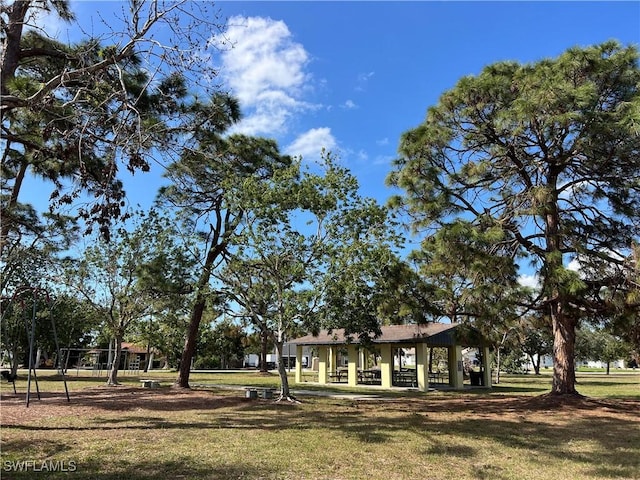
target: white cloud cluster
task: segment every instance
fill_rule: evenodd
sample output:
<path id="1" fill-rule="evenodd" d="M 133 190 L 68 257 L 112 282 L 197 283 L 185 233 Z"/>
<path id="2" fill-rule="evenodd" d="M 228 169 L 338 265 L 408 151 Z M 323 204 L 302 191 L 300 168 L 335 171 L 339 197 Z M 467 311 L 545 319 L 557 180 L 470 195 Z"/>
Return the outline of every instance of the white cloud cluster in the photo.
<path id="1" fill-rule="evenodd" d="M 314 128 L 302 134 L 285 149 L 285 153 L 294 156 L 301 156 L 303 160 L 316 162 L 319 161 L 321 152 L 323 148 L 327 150 L 335 150 L 337 143 L 331 132 L 331 129 L 327 127 L 321 128 Z"/>
<path id="2" fill-rule="evenodd" d="M 539 278 L 537 274 L 524 274 L 519 276 L 518 283 L 523 286 L 528 287 L 535 289 L 539 289 L 540 285 Z"/>
<path id="3" fill-rule="evenodd" d="M 286 24 L 270 18 L 237 16 L 229 19 L 226 36 L 234 46 L 222 53 L 221 75 L 235 96 L 239 99 L 245 118 L 235 129 L 250 135 L 271 135 L 284 133 L 287 128 L 287 123 L 293 115 L 316 107 L 303 100 L 303 93 L 310 76 L 305 70 L 309 61 L 309 55 L 301 44 L 295 42 Z"/>
<path id="4" fill-rule="evenodd" d="M 308 73 L 309 55 L 302 45 L 295 41 L 285 22 L 269 18 L 236 16 L 229 19 L 226 37 L 233 46 L 223 50 L 220 74 L 235 96 L 239 99 L 245 117 L 232 131 L 252 135 L 260 135 L 280 137 L 286 134 L 293 120 L 307 112 L 321 107 L 305 100 L 305 96 L 311 89 L 312 75 Z M 328 126 L 311 129 L 298 135 L 284 150 L 288 155 L 301 156 L 307 161 L 318 161 L 323 148 L 331 150 L 336 148 L 337 142 Z M 343 108 L 355 108 L 353 101 L 346 101 Z"/>
<path id="5" fill-rule="evenodd" d="M 357 105 L 351 99 L 347 99 L 341 106 L 343 109 L 347 109 L 349 110 L 357 108 Z"/>

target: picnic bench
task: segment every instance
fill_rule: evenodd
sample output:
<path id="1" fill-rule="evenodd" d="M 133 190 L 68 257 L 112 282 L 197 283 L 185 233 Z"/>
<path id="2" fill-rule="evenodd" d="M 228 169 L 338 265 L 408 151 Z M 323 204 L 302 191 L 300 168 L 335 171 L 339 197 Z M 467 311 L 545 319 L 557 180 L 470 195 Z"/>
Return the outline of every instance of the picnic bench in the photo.
<path id="1" fill-rule="evenodd" d="M 245 390 L 245 398 L 252 399 L 262 398 L 263 399 L 273 399 L 273 394 L 275 389 L 266 387 L 246 387 Z"/>
<path id="2" fill-rule="evenodd" d="M 415 370 L 402 370 L 398 371 L 393 371 L 393 384 L 396 386 L 413 387 L 417 387 L 417 376 Z"/>
<path id="3" fill-rule="evenodd" d="M 359 383 L 366 384 L 381 384 L 381 371 L 378 369 L 371 370 L 358 370 L 358 379 Z"/>
<path id="4" fill-rule="evenodd" d="M 160 386 L 160 381 L 148 379 L 141 379 L 140 381 L 142 385 L 143 388 L 159 388 Z"/>
<path id="5" fill-rule="evenodd" d="M 338 383 L 342 383 L 344 378 L 345 383 L 347 381 L 348 375 L 348 370 L 346 369 L 339 369 L 335 371 L 328 374 L 329 378 L 334 381 Z"/>
<path id="6" fill-rule="evenodd" d="M 428 375 L 429 379 L 429 383 L 440 384 L 448 382 L 448 374 L 446 375 L 442 373 L 438 372 L 430 372 Z"/>

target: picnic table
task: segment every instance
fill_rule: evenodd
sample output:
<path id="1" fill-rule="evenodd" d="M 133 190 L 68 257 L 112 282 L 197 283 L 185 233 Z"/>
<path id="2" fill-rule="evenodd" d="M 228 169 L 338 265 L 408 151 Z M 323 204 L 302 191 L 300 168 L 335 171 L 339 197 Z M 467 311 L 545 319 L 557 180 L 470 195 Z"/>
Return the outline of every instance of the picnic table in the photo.
<path id="1" fill-rule="evenodd" d="M 336 381 L 336 382 L 340 383 L 344 380 L 346 383 L 348 376 L 348 369 L 337 369 L 337 370 L 330 373 L 329 374 L 329 378 Z"/>
<path id="2" fill-rule="evenodd" d="M 369 370 L 358 370 L 358 379 L 360 383 L 369 384 L 376 384 L 381 382 L 381 371 L 378 369 L 373 369 Z"/>
<path id="3" fill-rule="evenodd" d="M 406 386 L 417 387 L 417 376 L 415 370 L 402 370 L 398 371 L 393 371 L 393 384 L 397 386 Z"/>
<path id="4" fill-rule="evenodd" d="M 445 383 L 445 377 L 448 381 L 448 376 L 445 376 L 445 374 L 438 372 L 431 372 L 428 374 L 429 378 L 429 383 L 439 383 L 437 384 L 443 383 Z"/>
<path id="5" fill-rule="evenodd" d="M 140 382 L 141 383 L 143 388 L 159 388 L 160 386 L 160 381 L 156 380 L 148 379 L 141 379 Z"/>

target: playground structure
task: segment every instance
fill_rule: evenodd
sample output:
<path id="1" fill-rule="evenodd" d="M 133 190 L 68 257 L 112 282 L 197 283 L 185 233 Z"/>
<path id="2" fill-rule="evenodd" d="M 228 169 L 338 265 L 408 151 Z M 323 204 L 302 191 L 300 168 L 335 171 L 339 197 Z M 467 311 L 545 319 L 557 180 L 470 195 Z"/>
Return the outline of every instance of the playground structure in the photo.
<path id="1" fill-rule="evenodd" d="M 70 370 L 76 370 L 76 376 L 78 376 L 80 371 L 85 371 L 90 370 L 92 375 L 100 377 L 111 369 L 114 355 L 115 355 L 114 349 L 110 348 L 62 348 L 61 351 L 64 359 L 63 368 L 66 374 Z M 123 346 L 121 353 L 120 364 L 118 370 L 125 373 L 138 374 L 143 364 L 138 353 L 129 351 L 129 348 Z"/>
<path id="2" fill-rule="evenodd" d="M 40 401 L 41 398 L 38 383 L 34 356 L 35 350 L 35 336 L 37 317 L 37 299 L 39 295 L 44 295 L 47 305 L 52 305 L 51 300 L 47 291 L 38 287 L 22 287 L 17 289 L 14 294 L 8 302 L 7 306 L 19 301 L 25 314 L 24 322 L 29 344 L 27 381 L 26 403 L 26 407 L 29 407 L 31 395 L 31 383 L 33 378 L 35 384 L 37 396 Z M 64 385 L 65 393 L 68 402 L 70 402 L 70 398 L 64 370 L 61 363 L 62 358 L 53 315 L 49 315 L 50 322 L 55 344 L 57 355 L 58 370 L 60 374 Z M 8 371 L 3 371 L 2 376 L 9 382 L 13 383 L 14 394 L 16 393 L 15 382 L 16 376 Z M 31 293 L 32 307 L 30 321 L 28 318 L 25 299 L 29 299 L 29 293 Z M 5 312 L 9 310 L 8 307 Z"/>

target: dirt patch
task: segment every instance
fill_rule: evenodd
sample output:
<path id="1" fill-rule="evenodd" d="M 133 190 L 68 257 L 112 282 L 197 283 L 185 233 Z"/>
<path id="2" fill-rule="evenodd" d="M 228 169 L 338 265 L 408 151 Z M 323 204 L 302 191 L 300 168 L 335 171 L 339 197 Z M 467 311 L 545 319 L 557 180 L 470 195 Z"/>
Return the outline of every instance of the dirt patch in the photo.
<path id="1" fill-rule="evenodd" d="M 25 407 L 25 394 L 1 394 L 0 399 L 0 424 L 4 426 L 23 424 L 48 417 L 68 416 L 88 416 L 108 412 L 132 412 L 145 410 L 154 411 L 209 410 L 238 405 L 247 401 L 239 396 L 219 396 L 210 391 L 166 388 L 151 389 L 119 386 L 115 387 L 102 386 L 89 388 L 71 393 L 69 402 L 63 392 L 57 393 L 44 392 L 39 400 L 36 394 L 32 393 L 29 408 Z"/>

